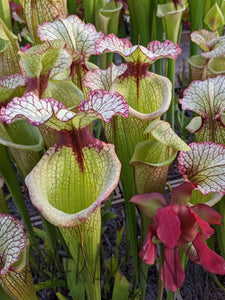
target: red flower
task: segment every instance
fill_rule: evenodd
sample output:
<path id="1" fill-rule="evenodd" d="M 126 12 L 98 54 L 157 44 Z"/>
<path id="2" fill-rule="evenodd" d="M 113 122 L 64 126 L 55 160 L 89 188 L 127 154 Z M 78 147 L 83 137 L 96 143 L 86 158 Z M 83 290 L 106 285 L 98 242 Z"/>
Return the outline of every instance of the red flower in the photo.
<path id="1" fill-rule="evenodd" d="M 137 204 L 153 222 L 149 227 L 144 243 L 143 247 L 139 254 L 145 263 L 149 264 L 153 264 L 156 258 L 156 246 L 152 240 L 153 237 L 164 245 L 164 260 L 161 272 L 161 278 L 166 288 L 175 292 L 182 284 L 186 275 L 180 264 L 178 247 L 181 247 L 186 254 L 196 263 L 201 265 L 207 270 L 212 273 L 225 274 L 225 262 L 223 258 L 207 247 L 203 239 L 202 234 L 206 240 L 215 232 L 210 226 L 212 224 L 220 224 L 221 215 L 210 207 L 204 204 L 198 204 L 192 207 L 185 203 L 184 198 L 189 199 L 191 190 L 195 187 L 189 183 L 185 183 L 172 191 L 172 204 L 165 204 L 165 198 L 162 202 L 162 195 L 155 193 L 137 195 L 130 200 Z M 149 213 L 150 209 L 153 213 L 152 215 Z M 180 202 L 184 204 L 179 204 L 174 201 Z M 150 208 L 153 203 L 153 210 Z"/>

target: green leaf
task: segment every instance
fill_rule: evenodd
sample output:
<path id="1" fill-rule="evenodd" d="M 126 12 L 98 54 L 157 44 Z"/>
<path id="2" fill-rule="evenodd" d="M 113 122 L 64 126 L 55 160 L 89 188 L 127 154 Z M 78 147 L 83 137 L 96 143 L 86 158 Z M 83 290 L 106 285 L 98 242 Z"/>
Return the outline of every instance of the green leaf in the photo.
<path id="1" fill-rule="evenodd" d="M 0 3 L 0 17 L 5 23 L 10 30 L 12 30 L 11 16 L 10 9 L 9 1 L 7 0 L 1 0 Z"/>
<path id="2" fill-rule="evenodd" d="M 122 295 L 122 299 L 128 299 L 129 293 L 129 283 L 124 276 L 120 273 L 120 269 L 117 257 L 113 256 L 111 260 L 107 263 L 107 267 L 109 270 L 111 274 L 115 279 L 112 299 L 117 300 L 115 299 L 120 299 L 120 298 Z"/>
<path id="3" fill-rule="evenodd" d="M 45 43 L 41 45 L 34 46 L 29 49 L 25 52 L 19 52 L 20 55 L 23 61 L 25 69 L 27 76 L 31 78 L 35 77 L 39 77 L 41 74 L 44 75 L 48 74 L 52 68 L 56 65 L 57 61 L 60 57 L 63 48 L 65 44 L 61 41 L 54 41 L 50 43 Z M 72 62 L 71 60 L 70 63 Z"/>
<path id="4" fill-rule="evenodd" d="M 57 292 L 56 295 L 57 296 L 59 300 L 67 300 L 69 299 L 65 297 L 59 292 Z"/>
<path id="5" fill-rule="evenodd" d="M 162 18 L 163 26 L 164 31 L 166 35 L 166 38 L 170 40 L 175 43 L 179 42 L 177 41 L 180 27 L 180 25 L 182 14 L 186 7 L 184 3 L 181 2 L 175 7 L 174 3 L 171 0 L 171 2 L 163 4 L 158 4 L 156 13 L 157 17 Z"/>
<path id="6" fill-rule="evenodd" d="M 112 300 L 116 300 L 121 299 L 125 300 L 129 299 L 129 283 L 125 277 L 119 271 L 115 277 L 115 280 L 113 290 Z"/>
<path id="7" fill-rule="evenodd" d="M 118 26 L 119 20 L 120 11 L 122 10 L 123 6 L 121 2 L 110 1 L 104 3 L 104 6 L 97 7 L 95 11 L 95 23 L 97 30 L 102 30 L 104 34 L 112 33 L 117 34 L 118 30 Z"/>
<path id="8" fill-rule="evenodd" d="M 25 120 L 20 120 L 9 126 L 5 126 L 0 123 L 0 144 L 8 146 L 18 168 L 24 177 L 30 172 L 40 159 L 41 157 L 40 151 L 43 150 L 44 145 L 42 137 L 39 130 L 31 125 Z"/>
<path id="9" fill-rule="evenodd" d="M 40 238 L 44 240 L 47 238 L 46 232 L 45 231 L 40 229 L 36 227 L 33 227 L 35 235 Z"/>
<path id="10" fill-rule="evenodd" d="M 35 284 L 35 290 L 38 291 L 45 289 L 55 288 L 60 287 L 64 287 L 66 286 L 66 282 L 64 280 L 58 279 L 56 280 L 49 280 Z"/>
<path id="11" fill-rule="evenodd" d="M 225 74 L 225 57 L 222 56 L 222 57 L 211 58 L 209 61 L 208 66 L 208 68 L 211 73 L 216 75 Z"/>
<path id="12" fill-rule="evenodd" d="M 118 273 L 120 268 L 119 267 L 119 263 L 117 257 L 113 256 L 110 260 L 106 265 L 112 276 L 115 277 L 117 273 Z"/>
<path id="13" fill-rule="evenodd" d="M 208 12 L 204 19 L 204 23 L 208 26 L 211 31 L 216 31 L 220 26 L 224 25 L 224 18 L 222 13 L 217 3 L 217 1 L 211 8 Z"/>
<path id="14" fill-rule="evenodd" d="M 143 163 L 147 165 L 158 167 L 161 167 L 169 165 L 175 158 L 177 154 L 177 151 L 173 150 L 160 142 L 156 140 L 148 140 L 150 141 L 145 141 L 137 144 L 135 151 L 132 158 L 130 162 L 131 165 L 134 165 Z"/>
<path id="15" fill-rule="evenodd" d="M 7 27 L 1 19 L 0 20 L 0 40 L 5 40 L 3 41 L 1 46 L 0 57 L 1 62 L 0 67 L 0 77 L 5 76 L 10 74 L 21 73 L 21 69 L 19 63 L 19 54 L 18 56 L 19 46 L 17 40 L 17 38 Z"/>
<path id="16" fill-rule="evenodd" d="M 15 123 L 10 126 L 4 127 L 1 123 L 0 126 L 0 143 L 6 146 L 16 148 L 16 149 L 27 150 L 38 152 L 42 150 L 43 150 L 44 144 L 43 146 L 43 141 L 40 133 L 38 129 L 30 125 L 27 121 L 23 120 L 17 120 L 19 121 Z"/>
<path id="17" fill-rule="evenodd" d="M 46 98 L 52 97 L 58 101 L 60 101 L 68 107 L 73 107 L 78 106 L 81 101 L 85 99 L 83 99 L 83 94 L 80 89 L 76 87 L 76 86 L 72 81 L 68 80 L 56 80 L 50 79 L 48 83 L 48 86 L 41 97 Z"/>
<path id="18" fill-rule="evenodd" d="M 0 212 L 7 214 L 9 214 L 9 210 L 7 205 L 6 203 L 6 199 L 5 199 L 3 190 L 4 182 L 3 178 L 0 175 Z"/>
<path id="19" fill-rule="evenodd" d="M 3 300 L 11 300 L 11 299 L 7 294 L 2 287 L 1 285 L 0 287 L 0 298 Z"/>
<path id="20" fill-rule="evenodd" d="M 134 176 L 136 191 L 138 193 L 144 193 L 156 191 L 164 194 L 164 190 L 168 174 L 169 166 L 171 162 L 175 159 L 177 155 L 177 151 L 161 143 L 156 140 L 151 140 L 136 144 L 135 150 L 133 156 L 130 161 L 130 165 L 134 166 Z"/>
<path id="21" fill-rule="evenodd" d="M 117 218 L 117 215 L 111 212 L 109 212 L 105 213 L 102 217 L 102 221 L 103 223 L 108 220 L 111 220 Z"/>
<path id="22" fill-rule="evenodd" d="M 95 7 L 96 1 L 94 0 L 83 0 L 84 6 L 84 10 L 86 22 L 94 24 L 95 22 Z"/>
<path id="23" fill-rule="evenodd" d="M 0 40 L 0 53 L 5 51 L 7 49 L 8 41 L 1 39 Z"/>
<path id="24" fill-rule="evenodd" d="M 212 207 L 213 206 L 218 202 L 220 201 L 223 196 L 224 195 L 222 195 L 218 193 L 210 193 L 207 195 L 203 195 L 200 191 L 196 190 L 193 190 L 191 196 L 191 198 L 190 203 L 194 205 L 198 204 L 199 203 L 203 203 L 207 205 Z"/>
<path id="25" fill-rule="evenodd" d="M 69 0 L 67 1 L 68 15 L 76 14 L 77 12 L 77 0 Z"/>
<path id="26" fill-rule="evenodd" d="M 85 300 L 85 294 L 84 283 L 82 282 L 76 282 L 76 278 L 77 276 L 76 271 L 77 273 L 77 267 L 75 261 L 71 259 L 67 259 L 64 266 L 67 280 L 67 283 L 70 290 L 70 293 L 73 299 Z"/>
<path id="27" fill-rule="evenodd" d="M 127 1 L 129 10 L 131 26 L 130 35 L 131 33 L 131 39 L 132 43 L 137 44 L 138 44 L 138 37 L 140 37 L 140 44 L 146 46 L 147 44 L 151 39 L 152 29 L 152 25 L 151 21 L 153 18 L 153 14 L 155 13 L 154 9 L 154 5 L 153 1 L 143 0 L 138 1 L 134 0 L 129 0 Z"/>
<path id="28" fill-rule="evenodd" d="M 200 130 L 202 126 L 202 118 L 200 117 L 193 117 L 191 121 L 186 128 L 189 132 L 194 133 Z"/>
<path id="29" fill-rule="evenodd" d="M 190 147 L 173 131 L 169 123 L 161 120 L 154 120 L 149 124 L 145 131 L 145 133 L 151 133 L 151 134 L 155 139 L 163 144 L 172 148 L 179 151 L 189 151 Z"/>
<path id="30" fill-rule="evenodd" d="M 205 58 L 201 55 L 194 55 L 189 58 L 189 62 L 191 73 L 192 81 L 199 80 L 203 80 L 205 79 L 207 74 L 206 73 L 206 58 Z"/>
<path id="31" fill-rule="evenodd" d="M 206 1 L 203 1 L 189 0 L 190 19 L 190 22 L 191 32 L 202 28 L 202 27 L 204 12 Z M 195 44 L 192 42 L 191 41 L 190 57 L 199 53 L 199 47 Z"/>

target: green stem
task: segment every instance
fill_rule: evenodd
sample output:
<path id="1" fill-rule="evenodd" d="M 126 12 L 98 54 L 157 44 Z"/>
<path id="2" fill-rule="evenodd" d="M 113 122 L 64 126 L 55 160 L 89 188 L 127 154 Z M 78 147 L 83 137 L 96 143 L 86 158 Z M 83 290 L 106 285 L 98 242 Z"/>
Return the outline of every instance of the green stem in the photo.
<path id="1" fill-rule="evenodd" d="M 153 30 L 152 31 L 151 39 L 152 41 L 157 40 L 162 42 L 163 40 L 163 35 L 164 31 L 163 28 L 162 19 L 156 16 L 157 7 L 158 3 L 158 0 L 154 0 L 154 7 L 152 19 L 153 19 L 152 26 Z M 163 72 L 163 60 L 159 59 L 161 60 L 156 61 L 154 65 L 155 65 L 155 73 L 159 74 L 160 75 L 164 75 Z"/>
<path id="2" fill-rule="evenodd" d="M 200 1 L 193 0 L 189 0 L 190 19 L 190 24 L 191 32 L 195 31 L 202 28 L 203 18 L 204 14 L 205 2 L 207 1 L 199 0 Z M 199 49 L 198 45 L 192 42 L 190 44 L 190 56 L 196 55 L 199 53 Z"/>
<path id="3" fill-rule="evenodd" d="M 147 277 L 149 266 L 142 261 L 141 263 L 140 270 L 140 286 L 142 299 L 145 299 L 146 285 L 147 281 Z M 140 212 L 141 216 L 141 247 L 142 247 L 144 240 L 146 234 L 148 230 L 149 224 L 150 223 L 148 218 L 145 216 L 143 212 Z"/>
<path id="4" fill-rule="evenodd" d="M 163 297 L 163 293 L 164 289 L 163 283 L 160 277 L 161 275 L 161 271 L 163 263 L 164 257 L 164 248 L 162 244 L 160 244 L 160 250 L 159 265 L 159 269 L 158 286 L 158 291 L 157 300 L 162 300 Z"/>
<path id="5" fill-rule="evenodd" d="M 64 269 L 62 265 L 60 260 L 58 251 L 57 246 L 57 228 L 46 220 L 42 215 L 42 222 L 44 226 L 49 244 L 50 249 L 55 261 L 53 262 L 55 263 L 59 273 L 63 273 Z"/>
<path id="6" fill-rule="evenodd" d="M 220 226 L 216 226 L 216 230 L 217 238 L 219 246 L 220 253 L 223 258 L 225 258 L 225 238 L 224 240 L 225 232 L 225 197 L 223 197 L 216 206 L 216 209 L 223 217 L 221 221 L 222 225 Z"/>
<path id="7" fill-rule="evenodd" d="M 132 287 L 134 291 L 136 288 L 138 277 L 139 270 L 138 261 L 138 255 L 137 236 L 137 227 L 136 214 L 136 210 L 135 206 L 131 206 L 130 204 L 132 203 L 127 203 L 126 207 L 127 223 L 127 235 L 129 239 L 130 244 L 131 256 L 132 254 L 134 272 L 133 273 L 133 278 Z"/>
<path id="8" fill-rule="evenodd" d="M 33 228 L 31 224 L 29 215 L 26 207 L 24 201 L 17 178 L 15 174 L 9 158 L 9 156 L 6 147 L 2 145 L 0 145 L 0 171 L 16 204 L 18 210 L 23 220 L 26 231 L 27 230 L 29 237 L 31 245 L 37 245 L 38 243 Z"/>
<path id="9" fill-rule="evenodd" d="M 176 292 L 168 291 L 168 293 L 166 299 L 167 300 L 176 300 Z"/>
<path id="10" fill-rule="evenodd" d="M 174 128 L 174 123 L 175 105 L 174 88 L 175 81 L 175 77 L 176 61 L 169 59 L 168 62 L 168 71 L 167 76 L 170 80 L 172 84 L 172 92 L 171 103 L 169 109 L 167 113 L 167 120 L 170 124 L 173 130 Z"/>
<path id="11" fill-rule="evenodd" d="M 57 230 L 57 236 L 59 240 L 59 242 L 63 249 L 67 255 L 68 258 L 69 254 L 69 249 L 60 231 L 58 227 L 56 228 Z"/>
<path id="12" fill-rule="evenodd" d="M 100 68 L 104 70 L 107 69 L 108 65 L 108 59 L 107 54 L 102 54 L 100 57 Z"/>
<path id="13" fill-rule="evenodd" d="M 130 252 L 133 260 L 133 280 L 132 284 L 133 292 L 136 288 L 138 277 L 139 270 L 138 259 L 138 240 L 137 227 L 136 208 L 134 204 L 129 202 L 130 198 L 135 195 L 135 191 L 133 181 L 133 172 L 130 166 L 127 168 L 123 168 L 122 166 L 121 175 L 121 181 L 123 188 L 123 192 L 125 201 L 126 219 L 127 228 L 126 229 L 126 240 L 127 246 L 128 244 L 130 248 Z"/>
<path id="14" fill-rule="evenodd" d="M 211 275 L 214 281 L 218 286 L 219 287 L 225 292 L 225 288 L 224 287 L 218 279 L 216 275 L 211 273 Z"/>
<path id="15" fill-rule="evenodd" d="M 4 196 L 3 190 L 0 188 L 0 211 L 5 214 L 10 214 L 6 201 L 5 197 Z"/>
<path id="16" fill-rule="evenodd" d="M 61 227 L 59 228 L 73 258 L 76 264 L 77 268 L 75 272 L 75 276 L 74 281 L 78 283 L 82 283 L 85 287 L 86 292 L 88 300 L 101 300 L 100 279 L 100 246 L 101 224 L 101 218 L 100 207 L 86 222 L 76 226 L 72 228 L 65 228 Z"/>
<path id="17" fill-rule="evenodd" d="M 90 23 L 95 24 L 95 4 L 96 0 L 85 0 L 83 1 L 84 3 L 85 21 L 85 23 Z"/>
<path id="18" fill-rule="evenodd" d="M 152 21 L 152 16 L 151 18 L 153 7 L 154 9 L 153 1 L 145 0 L 128 0 L 128 4 L 131 17 L 131 40 L 133 44 L 137 44 L 138 42 L 139 37 L 141 45 L 146 46 L 151 39 Z"/>
<path id="19" fill-rule="evenodd" d="M 98 119 L 96 123 L 96 130 L 97 128 L 96 135 L 96 139 L 98 139 L 99 141 L 102 129 L 102 120 Z"/>
<path id="20" fill-rule="evenodd" d="M 77 0 L 67 0 L 67 5 L 68 15 L 77 14 Z"/>
<path id="21" fill-rule="evenodd" d="M 0 0 L 0 17 L 4 22 L 7 25 L 8 29 L 12 31 L 11 14 L 10 10 L 9 1 L 7 0 Z"/>

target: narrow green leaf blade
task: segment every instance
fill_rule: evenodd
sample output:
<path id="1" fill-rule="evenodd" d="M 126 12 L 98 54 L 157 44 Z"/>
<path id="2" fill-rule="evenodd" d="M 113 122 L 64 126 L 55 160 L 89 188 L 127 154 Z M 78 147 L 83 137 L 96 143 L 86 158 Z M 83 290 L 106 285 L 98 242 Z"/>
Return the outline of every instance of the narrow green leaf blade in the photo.
<path id="1" fill-rule="evenodd" d="M 115 278 L 115 281 L 113 291 L 112 300 L 116 300 L 120 299 L 127 300 L 129 299 L 129 283 L 125 277 L 125 276 L 118 272 Z"/>

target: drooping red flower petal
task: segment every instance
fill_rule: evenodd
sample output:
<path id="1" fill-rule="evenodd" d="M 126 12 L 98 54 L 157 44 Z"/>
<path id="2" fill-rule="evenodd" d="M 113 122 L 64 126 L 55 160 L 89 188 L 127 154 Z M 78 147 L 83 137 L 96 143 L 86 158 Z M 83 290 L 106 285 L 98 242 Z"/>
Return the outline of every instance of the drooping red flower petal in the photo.
<path id="1" fill-rule="evenodd" d="M 155 261 L 157 257 L 157 251 L 156 247 L 153 243 L 152 241 L 152 237 L 153 235 L 151 230 L 151 226 L 149 226 L 148 233 L 146 234 L 144 243 L 143 247 L 139 253 L 139 257 L 147 264 L 150 265 L 154 264 Z"/>
<path id="2" fill-rule="evenodd" d="M 154 219 L 156 215 L 158 208 L 169 205 L 166 199 L 162 194 L 158 193 L 143 193 L 145 194 L 140 194 L 136 195 L 129 200 L 129 202 L 135 203 L 144 213 L 149 219 Z"/>
<path id="3" fill-rule="evenodd" d="M 202 231 L 205 238 L 206 239 L 208 239 L 214 232 L 214 231 L 207 222 L 202 219 L 190 208 L 190 210 L 192 214 L 196 220 Z"/>
<path id="4" fill-rule="evenodd" d="M 196 205 L 191 207 L 191 210 L 195 212 L 199 217 L 205 221 L 210 224 L 214 224 L 221 225 L 221 220 L 223 216 L 219 213 L 209 206 L 205 204 L 200 203 Z"/>
<path id="5" fill-rule="evenodd" d="M 210 272 L 212 273 L 221 274 L 221 275 L 225 274 L 225 262 L 223 258 L 209 248 L 207 246 L 203 240 L 201 233 L 199 233 L 193 242 L 194 247 L 195 247 L 200 260 L 199 264 L 205 269 Z"/>
<path id="6" fill-rule="evenodd" d="M 186 205 L 190 202 L 191 196 L 193 189 L 197 186 L 191 182 L 186 182 L 172 189 L 171 198 L 171 203 L 174 204 L 182 204 Z"/>
<path id="7" fill-rule="evenodd" d="M 164 260 L 161 271 L 161 279 L 163 282 L 165 287 L 170 290 L 174 292 L 181 286 L 185 278 L 185 273 L 180 264 L 178 248 L 176 248 L 170 249 L 165 247 L 164 252 Z"/>
<path id="8" fill-rule="evenodd" d="M 174 248 L 177 244 L 178 241 L 180 237 L 181 232 L 180 225 L 180 221 L 177 215 L 173 209 L 172 205 L 170 205 L 165 207 L 157 209 L 156 221 L 157 219 L 157 233 L 158 237 L 165 246 L 169 248 Z"/>
<path id="9" fill-rule="evenodd" d="M 181 225 L 180 224 L 181 232 L 180 237 L 178 245 L 179 246 L 183 244 L 185 244 L 194 240 L 199 231 L 198 229 L 198 225 L 195 218 L 194 217 L 191 213 L 189 209 L 186 205 L 174 204 L 172 205 L 175 212 L 179 218 Z"/>

